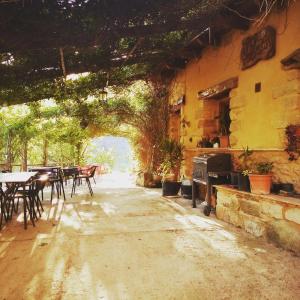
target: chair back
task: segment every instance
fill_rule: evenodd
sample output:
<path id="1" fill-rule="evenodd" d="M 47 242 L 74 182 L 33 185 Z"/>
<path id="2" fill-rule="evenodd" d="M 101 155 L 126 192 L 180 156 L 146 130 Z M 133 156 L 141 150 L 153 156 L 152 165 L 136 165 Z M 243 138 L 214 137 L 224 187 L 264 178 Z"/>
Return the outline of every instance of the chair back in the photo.
<path id="1" fill-rule="evenodd" d="M 65 178 L 72 177 L 79 174 L 79 171 L 77 167 L 69 167 L 71 168 L 66 168 L 62 169 L 62 170 L 63 175 Z"/>
<path id="2" fill-rule="evenodd" d="M 90 178 L 94 177 L 97 167 L 98 166 L 92 166 L 89 171 L 89 176 Z"/>
<path id="3" fill-rule="evenodd" d="M 47 174 L 49 179 L 52 180 L 57 180 L 61 179 L 61 168 L 59 167 L 44 167 L 40 168 L 32 168 L 28 171 L 33 172 L 38 172 L 38 175 L 43 175 Z"/>

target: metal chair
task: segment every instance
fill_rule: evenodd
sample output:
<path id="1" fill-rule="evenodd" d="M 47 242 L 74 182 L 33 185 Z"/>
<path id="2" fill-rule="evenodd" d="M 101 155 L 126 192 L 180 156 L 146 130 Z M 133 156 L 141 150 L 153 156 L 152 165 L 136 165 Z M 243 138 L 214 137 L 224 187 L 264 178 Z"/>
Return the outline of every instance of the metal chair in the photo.
<path id="1" fill-rule="evenodd" d="M 75 193 L 76 187 L 79 183 L 81 180 L 85 179 L 86 181 L 86 183 L 89 189 L 90 195 L 93 196 L 93 192 L 90 181 L 90 178 L 94 178 L 93 177 L 95 173 L 96 167 L 95 165 L 88 170 L 83 173 L 77 172 L 79 173 L 75 174 L 73 181 L 72 191 L 71 194 L 71 198 Z"/>

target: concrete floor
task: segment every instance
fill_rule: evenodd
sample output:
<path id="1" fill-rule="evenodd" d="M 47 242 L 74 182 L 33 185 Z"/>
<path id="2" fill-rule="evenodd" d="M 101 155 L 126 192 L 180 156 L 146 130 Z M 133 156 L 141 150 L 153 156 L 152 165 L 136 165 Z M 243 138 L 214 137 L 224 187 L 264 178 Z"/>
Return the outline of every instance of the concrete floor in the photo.
<path id="1" fill-rule="evenodd" d="M 160 191 L 134 187 L 124 175 L 118 173 L 118 179 L 110 175 L 98 179 L 94 197 L 87 196 L 87 187 L 80 187 L 78 195 L 71 199 L 69 195 L 66 202 L 60 201 L 52 205 L 45 203 L 45 213 L 34 228 L 30 225 L 27 231 L 23 230 L 22 223 L 15 220 L 8 224 L 0 233 L 0 299 L 240 299 L 300 299 L 300 257 L 251 236 L 212 217 L 204 217 L 198 209 L 191 209 L 189 200 L 168 200 L 160 197 Z M 114 185 L 121 182 L 118 187 Z"/>

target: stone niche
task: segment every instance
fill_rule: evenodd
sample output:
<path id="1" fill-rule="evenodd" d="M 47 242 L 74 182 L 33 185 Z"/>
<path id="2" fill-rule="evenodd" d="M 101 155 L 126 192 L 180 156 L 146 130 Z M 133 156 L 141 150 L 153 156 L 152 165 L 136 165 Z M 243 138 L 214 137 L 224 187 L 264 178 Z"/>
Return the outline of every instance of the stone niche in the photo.
<path id="1" fill-rule="evenodd" d="M 241 228 L 247 232 L 257 237 L 263 237 L 279 246 L 292 251 L 300 255 L 300 199 L 293 198 L 274 195 L 257 195 L 245 192 L 238 191 L 234 189 L 224 186 L 216 186 L 217 192 L 217 204 L 216 208 L 217 218 Z"/>

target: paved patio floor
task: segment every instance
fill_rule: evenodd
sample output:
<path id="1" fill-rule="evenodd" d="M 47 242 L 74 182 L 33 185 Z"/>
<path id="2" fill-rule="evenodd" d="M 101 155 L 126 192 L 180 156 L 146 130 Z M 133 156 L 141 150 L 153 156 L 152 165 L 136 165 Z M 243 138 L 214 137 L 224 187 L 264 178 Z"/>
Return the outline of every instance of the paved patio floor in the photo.
<path id="1" fill-rule="evenodd" d="M 160 190 L 136 188 L 125 175 L 118 174 L 117 180 L 112 174 L 98 179 L 94 197 L 90 197 L 85 186 L 80 187 L 77 196 L 71 199 L 69 191 L 67 202 L 59 201 L 52 204 L 46 202 L 43 218 L 38 221 L 35 228 L 30 225 L 27 230 L 23 230 L 23 224 L 15 220 L 8 224 L 0 233 L 0 299 L 169 299 L 300 299 L 300 257 L 267 243 L 263 240 L 254 238 L 246 233 L 212 217 L 207 218 L 197 209 L 191 209 L 189 201 L 164 199 L 160 197 Z"/>

